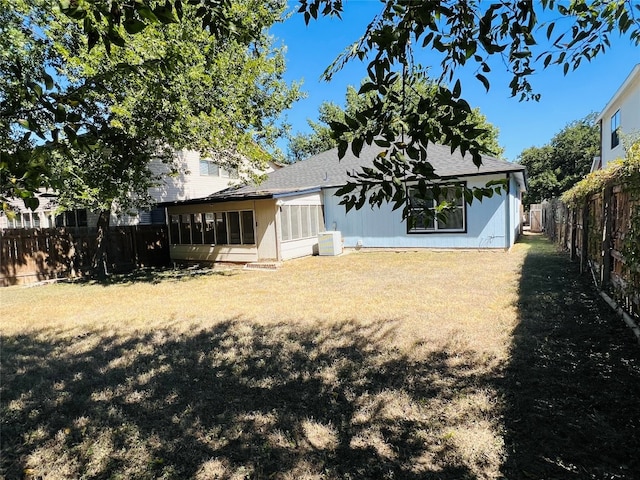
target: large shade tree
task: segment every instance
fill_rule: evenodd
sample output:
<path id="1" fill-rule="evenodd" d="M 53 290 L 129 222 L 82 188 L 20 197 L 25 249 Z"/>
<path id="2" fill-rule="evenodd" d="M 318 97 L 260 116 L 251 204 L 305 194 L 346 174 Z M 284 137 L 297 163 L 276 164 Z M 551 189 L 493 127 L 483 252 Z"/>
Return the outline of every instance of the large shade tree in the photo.
<path id="1" fill-rule="evenodd" d="M 62 208 L 87 208 L 99 212 L 97 255 L 93 265 L 104 271 L 104 236 L 108 231 L 110 212 L 114 207 L 121 212 L 149 205 L 148 191 L 159 179 L 150 166 L 153 161 L 167 163 L 170 171 L 175 150 L 185 148 L 195 149 L 232 168 L 248 159 L 252 166 L 260 167 L 267 158 L 266 152 L 283 133 L 276 120 L 299 96 L 298 86 L 283 82 L 284 62 L 282 51 L 273 47 L 265 29 L 281 18 L 285 4 L 246 0 L 234 1 L 229 12 L 251 36 L 216 37 L 203 30 L 196 8 L 185 5 L 180 22 L 143 24 L 131 23 L 114 27 L 111 43 L 97 42 L 89 48 L 91 40 L 83 35 L 80 25 L 47 2 L 36 0 L 13 1 L 11 10 L 5 0 L 1 0 L 3 35 L 0 43 L 2 47 L 3 101 L 0 107 L 4 137 L 3 158 L 16 160 L 3 171 L 3 195 L 23 196 L 33 206 L 32 191 L 39 187 L 53 187 Z M 35 161 L 40 170 L 29 169 Z"/>
<path id="2" fill-rule="evenodd" d="M 332 102 L 324 102 L 319 106 L 318 121 L 307 120 L 312 132 L 306 133 L 299 133 L 291 137 L 288 149 L 288 158 L 290 162 L 296 162 L 330 149 L 337 146 L 338 142 L 332 134 L 331 124 L 335 122 L 344 122 L 346 117 L 354 117 L 367 109 L 371 105 L 372 94 L 359 94 L 357 88 L 348 85 L 345 97 L 345 104 L 344 109 Z M 478 141 L 484 153 L 497 157 L 501 157 L 505 149 L 499 145 L 499 130 L 494 125 L 490 124 L 477 107 L 469 112 L 464 121 L 483 131 L 478 137 Z M 418 104 L 421 99 L 431 96 L 437 89 L 435 83 L 426 77 L 422 82 L 417 83 L 407 94 L 405 100 L 405 107 L 410 104 Z M 402 92 L 402 82 L 399 81 L 392 87 L 399 96 Z"/>
<path id="3" fill-rule="evenodd" d="M 599 152 L 600 135 L 598 127 L 595 122 L 596 114 L 592 113 L 581 119 L 571 122 L 553 136 L 549 143 L 539 147 L 531 147 L 523 150 L 517 158 L 517 162 L 527 167 L 528 180 L 528 191 L 524 199 L 525 204 L 539 203 L 546 199 L 556 198 L 571 188 L 589 173 L 594 158 Z"/>
<path id="4" fill-rule="evenodd" d="M 429 171 L 427 152 L 421 145 L 441 139 L 452 146 L 470 154 L 476 163 L 480 162 L 482 148 L 477 139 L 481 132 L 473 128 L 455 128 L 471 109 L 462 96 L 462 86 L 456 79 L 457 70 L 464 66 L 475 69 L 477 79 L 489 90 L 493 59 L 500 58 L 500 67 L 512 73 L 511 94 L 522 99 L 539 99 L 529 79 L 541 69 L 557 67 L 566 73 L 609 49 L 611 34 L 622 34 L 636 45 L 640 43 L 640 7 L 635 0 L 574 0 L 568 3 L 551 0 L 530 1 L 512 0 L 485 2 L 474 0 L 381 0 L 381 13 L 372 20 L 358 42 L 347 49 L 326 72 L 328 78 L 345 63 L 357 59 L 365 61 L 369 80 L 361 86 L 360 93 L 373 93 L 377 99 L 361 115 L 331 124 L 341 155 L 350 147 L 357 155 L 365 143 L 379 142 L 385 160 L 369 179 L 360 177 L 362 193 L 380 187 L 379 178 L 383 182 L 386 200 L 405 195 L 395 172 L 409 172 L 418 178 Z M 193 5 L 204 29 L 217 38 L 232 38 L 242 42 L 255 38 L 254 22 L 246 22 L 234 12 L 233 0 L 82 0 L 61 0 L 62 12 L 77 20 L 89 47 L 100 44 L 106 48 L 129 43 L 131 35 L 138 35 L 151 25 L 184 21 L 187 6 Z M 410 85 L 415 68 L 414 52 L 423 48 L 440 53 L 440 74 L 436 95 L 417 106 L 419 112 L 403 109 L 404 97 L 390 94 L 390 88 L 402 76 Z M 34 185 L 46 182 L 46 156 L 26 155 L 15 144 L 2 149 L 3 186 L 28 196 Z M 298 10 L 308 22 L 319 16 L 339 16 L 347 4 L 341 0 L 298 0 Z M 17 103 L 27 103 L 40 95 L 51 81 L 46 75 L 31 75 Z M 433 119 L 442 124 L 440 129 L 424 129 L 424 111 L 433 112 Z M 67 104 L 68 98 L 49 98 L 52 112 Z M 25 121 L 22 126 L 36 133 L 40 124 Z M 361 196 L 356 200 L 352 196 L 346 199 L 348 205 L 361 206 Z M 61 119 L 60 127 L 73 127 L 73 122 Z"/>

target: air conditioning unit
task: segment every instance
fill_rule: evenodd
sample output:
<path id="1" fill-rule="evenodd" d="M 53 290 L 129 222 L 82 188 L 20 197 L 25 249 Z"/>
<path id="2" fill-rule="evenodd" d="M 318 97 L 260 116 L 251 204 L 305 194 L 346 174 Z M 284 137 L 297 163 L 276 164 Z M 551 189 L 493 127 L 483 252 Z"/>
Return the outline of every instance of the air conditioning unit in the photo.
<path id="1" fill-rule="evenodd" d="M 334 256 L 342 254 L 342 241 L 341 232 L 337 231 L 326 231 L 318 234 L 318 254 L 321 256 Z"/>

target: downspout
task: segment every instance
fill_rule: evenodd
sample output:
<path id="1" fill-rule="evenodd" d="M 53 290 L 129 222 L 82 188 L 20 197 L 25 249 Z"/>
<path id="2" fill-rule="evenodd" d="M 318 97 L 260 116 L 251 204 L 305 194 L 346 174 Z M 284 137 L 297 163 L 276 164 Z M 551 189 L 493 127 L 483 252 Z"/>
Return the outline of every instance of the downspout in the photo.
<path id="1" fill-rule="evenodd" d="M 509 250 L 511 243 L 510 241 L 511 237 L 511 227 L 510 223 L 511 218 L 510 205 L 510 196 L 511 190 L 510 177 L 510 173 L 506 173 L 507 185 L 507 193 L 505 201 L 506 202 L 505 207 L 505 249 Z"/>

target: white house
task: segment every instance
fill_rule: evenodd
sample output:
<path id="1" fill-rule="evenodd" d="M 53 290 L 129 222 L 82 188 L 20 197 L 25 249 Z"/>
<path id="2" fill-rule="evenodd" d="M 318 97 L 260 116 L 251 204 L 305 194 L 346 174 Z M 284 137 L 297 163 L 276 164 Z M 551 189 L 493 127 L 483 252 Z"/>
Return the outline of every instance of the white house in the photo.
<path id="1" fill-rule="evenodd" d="M 152 163 L 150 167 L 153 173 L 158 174 L 162 177 L 162 183 L 148 192 L 156 203 L 199 198 L 227 188 L 231 185 L 237 184 L 240 175 L 237 170 L 226 170 L 210 159 L 201 158 L 197 151 L 183 150 L 176 153 L 174 161 L 178 171 L 177 175 L 171 175 L 169 166 L 160 162 Z M 69 211 L 56 215 L 57 206 L 54 195 L 50 196 L 40 196 L 40 205 L 34 212 L 27 208 L 20 199 L 13 200 L 11 204 L 16 212 L 15 218 L 10 219 L 0 211 L 0 229 L 15 228 L 81 227 L 94 226 L 97 222 L 97 214 L 83 209 Z M 146 211 L 135 212 L 119 216 L 113 213 L 110 224 L 115 226 L 166 223 L 164 208 L 156 208 Z M 281 167 L 270 161 L 263 173 L 268 173 Z"/>
<path id="2" fill-rule="evenodd" d="M 526 190 L 525 167 L 491 157 L 483 157 L 483 163 L 479 168 L 474 165 L 469 155 L 463 157 L 457 149 L 453 154 L 448 146 L 428 144 L 428 159 L 434 167 L 442 188 L 464 184 L 469 187 L 484 187 L 489 181 L 506 179 L 507 191 L 468 205 L 461 200 L 445 222 L 429 221 L 406 222 L 400 210 L 393 211 L 389 205 L 372 209 L 368 206 L 347 213 L 335 191 L 350 180 L 349 173 L 371 166 L 381 148 L 365 145 L 358 159 L 350 151 L 339 161 L 336 148 L 271 173 L 266 181 L 259 186 L 225 190 L 203 198 L 166 203 L 170 227 L 170 253 L 174 261 L 197 262 L 229 261 L 244 262 L 283 260 L 313 254 L 318 248 L 318 231 L 339 231 L 345 247 L 362 248 L 481 248 L 509 249 L 513 244 L 521 230 L 521 195 Z"/>
<path id="3" fill-rule="evenodd" d="M 623 139 L 625 135 L 633 136 L 640 135 L 640 64 L 636 64 L 620 87 L 606 105 L 597 118 L 601 134 L 600 149 L 600 156 L 595 158 L 592 166 L 591 171 L 603 168 L 611 161 L 624 157 Z"/>

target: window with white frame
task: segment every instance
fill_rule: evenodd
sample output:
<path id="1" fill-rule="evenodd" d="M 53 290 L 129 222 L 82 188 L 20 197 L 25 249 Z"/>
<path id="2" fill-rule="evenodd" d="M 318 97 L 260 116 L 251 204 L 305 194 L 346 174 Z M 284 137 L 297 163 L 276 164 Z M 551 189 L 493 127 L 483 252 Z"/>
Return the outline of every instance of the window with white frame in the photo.
<path id="1" fill-rule="evenodd" d="M 280 207 L 280 232 L 282 241 L 296 240 L 300 239 L 316 237 L 319 232 L 324 231 L 324 220 L 321 205 L 284 205 Z"/>
<path id="2" fill-rule="evenodd" d="M 216 176 L 216 177 L 220 176 L 220 168 L 217 164 L 210 160 L 204 159 L 200 159 L 199 166 L 200 175 L 203 176 Z"/>
<path id="3" fill-rule="evenodd" d="M 171 244 L 194 245 L 255 245 L 255 226 L 254 213 L 251 209 L 242 211 L 214 212 L 207 212 L 170 215 L 169 223 Z"/>
<path id="4" fill-rule="evenodd" d="M 423 196 L 416 187 L 409 187 L 408 195 L 409 207 L 410 207 L 407 228 L 408 233 L 453 233 L 466 231 L 466 207 L 461 190 L 464 185 L 458 184 L 456 185 L 446 185 L 438 186 L 435 195 L 433 190 L 427 190 Z"/>
<path id="5" fill-rule="evenodd" d="M 617 110 L 611 118 L 611 147 L 612 149 L 618 146 L 620 142 L 620 131 L 619 133 L 620 125 L 620 110 Z"/>
<path id="6" fill-rule="evenodd" d="M 211 176 L 223 178 L 235 179 L 239 179 L 239 172 L 237 168 L 233 167 L 229 167 L 225 168 L 221 167 L 213 161 L 208 159 L 200 159 L 199 164 L 199 170 L 200 176 Z"/>

